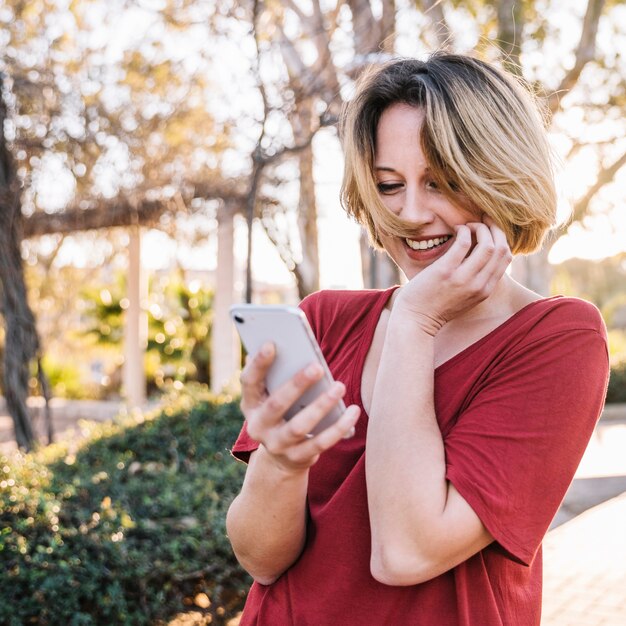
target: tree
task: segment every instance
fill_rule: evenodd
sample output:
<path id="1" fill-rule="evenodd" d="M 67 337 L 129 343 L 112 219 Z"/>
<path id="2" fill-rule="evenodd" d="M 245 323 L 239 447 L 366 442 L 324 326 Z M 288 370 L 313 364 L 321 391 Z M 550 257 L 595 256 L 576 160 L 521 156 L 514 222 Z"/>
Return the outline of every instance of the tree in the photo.
<path id="1" fill-rule="evenodd" d="M 39 357 L 39 341 L 32 313 L 27 303 L 20 248 L 22 219 L 19 188 L 11 155 L 7 147 L 4 128 L 7 112 L 4 97 L 4 85 L 0 79 L 0 283 L 2 298 L 2 312 L 6 325 L 3 372 L 5 396 L 8 410 L 13 417 L 17 445 L 28 450 L 33 446 L 34 436 L 26 405 L 28 391 L 29 369 L 32 361 Z"/>
<path id="2" fill-rule="evenodd" d="M 550 273 L 547 258 L 552 247 L 573 223 L 583 224 L 593 218 L 595 201 L 600 198 L 604 189 L 613 182 L 626 163 L 625 91 L 626 67 L 619 51 L 626 42 L 626 31 L 619 17 L 623 8 L 617 3 L 600 0 L 587 0 L 581 15 L 574 15 L 575 6 L 561 7 L 551 2 L 542 12 L 534 1 L 501 0 L 497 2 L 462 3 L 455 0 L 438 2 L 424 1 L 417 3 L 429 18 L 430 29 L 438 35 L 438 41 L 453 49 L 459 48 L 459 33 L 450 27 L 451 17 L 457 23 L 471 22 L 476 32 L 473 47 L 484 57 L 500 61 L 505 68 L 523 78 L 532 85 L 548 112 L 551 130 L 568 147 L 564 151 L 565 168 L 578 155 L 585 153 L 590 161 L 590 170 L 596 169 L 595 178 L 578 197 L 567 197 L 573 209 L 570 219 L 556 231 L 541 251 L 532 256 L 517 258 L 514 272 L 529 287 L 543 294 L 549 293 Z M 571 48 L 560 40 L 566 29 L 578 29 L 578 38 Z M 601 120 L 610 120 L 610 128 L 605 127 L 601 138 L 592 138 L 591 127 Z M 560 17 L 567 18 L 564 23 L 553 14 L 560 9 L 565 9 Z M 597 36 L 603 30 L 604 37 Z"/>
<path id="3" fill-rule="evenodd" d="M 541 292 L 547 292 L 549 279 L 547 256 L 555 240 L 567 231 L 567 226 L 591 216 L 603 189 L 614 180 L 626 161 L 623 94 L 626 71 L 619 50 L 625 38 L 619 3 L 589 0 L 579 15 L 579 8 L 550 3 L 542 10 L 535 2 L 506 0 L 465 3 L 454 0 L 420 0 L 412 6 L 354 0 L 324 4 L 286 0 L 279 3 L 252 2 L 247 13 L 239 6 L 237 16 L 253 23 L 249 30 L 257 38 L 257 57 L 250 67 L 256 67 L 257 85 L 266 106 L 262 124 L 264 129 L 251 159 L 263 171 L 249 191 L 253 196 L 264 188 L 267 199 L 247 203 L 257 207 L 249 216 L 259 216 L 289 269 L 293 270 L 301 295 L 308 292 L 302 270 L 315 255 L 313 231 L 301 229 L 298 237 L 286 215 L 296 214 L 299 223 L 315 223 L 314 199 L 308 190 L 310 177 L 304 156 L 311 150 L 298 152 L 298 163 L 292 156 L 290 169 L 284 163 L 297 146 L 296 131 L 303 128 L 313 135 L 320 126 L 320 112 L 333 122 L 344 97 L 349 96 L 351 82 L 362 66 L 393 53 L 424 55 L 437 48 L 472 52 L 502 65 L 532 85 L 551 116 L 551 131 L 563 135 L 570 148 L 564 152 L 566 164 L 574 155 L 592 152 L 598 175 L 581 196 L 568 198 L 574 209 L 572 221 L 556 231 L 542 252 L 522 259 L 517 268 L 524 283 Z M 590 122 L 603 115 L 615 121 L 611 135 L 599 141 L 588 139 Z M 297 179 L 299 203 L 287 200 L 276 191 Z M 568 48 L 563 34 L 579 28 L 578 40 Z M 571 124 L 571 116 L 583 112 L 584 124 Z M 364 266 L 368 266 L 368 247 L 363 247 Z M 263 72 L 263 66 L 271 66 L 272 71 Z M 402 25 L 412 24 L 410 32 Z M 607 36 L 598 39 L 600 30 Z M 422 28 L 415 30 L 416 21 Z"/>
<path id="4" fill-rule="evenodd" d="M 381 2 L 381 15 L 376 17 L 375 3 L 359 0 L 327 6 L 316 0 L 306 4 L 291 0 L 280 3 L 251 2 L 234 8 L 227 2 L 222 5 L 226 15 L 248 20 L 248 34 L 254 42 L 254 53 L 247 59 L 254 78 L 259 104 L 255 122 L 256 140 L 251 149 L 246 211 L 250 234 L 254 218 L 258 218 L 288 269 L 292 271 L 300 298 L 319 288 L 319 262 L 316 201 L 313 176 L 313 139 L 318 131 L 337 122 L 346 88 L 363 67 L 380 53 L 392 51 L 396 4 L 390 1 Z M 366 255 L 369 266 L 384 263 L 384 256 L 372 256 Z M 249 265 L 247 299 L 251 299 L 251 269 Z"/>
<path id="5" fill-rule="evenodd" d="M 222 183 L 220 157 L 228 143 L 229 128 L 216 122 L 210 107 L 209 62 L 202 49 L 189 50 L 189 58 L 176 58 L 162 43 L 163 32 L 169 30 L 168 42 L 186 37 L 170 19 L 167 10 L 152 13 L 121 1 L 110 3 L 80 0 L 66 7 L 50 0 L 23 3 L 16 0 L 6 3 L 1 13 L 3 54 L 0 70 L 3 74 L 0 149 L 2 157 L 2 274 L 4 319 L 7 326 L 5 346 L 5 395 L 16 425 L 18 444 L 29 448 L 33 441 L 25 402 L 30 362 L 41 353 L 22 278 L 20 249 L 23 236 L 134 224 L 156 224 L 164 214 L 192 210 L 215 210 L 215 202 L 238 196 L 237 182 Z M 140 27 L 146 15 L 154 31 L 125 49 L 112 43 L 114 36 L 102 38 L 102 31 L 114 33 L 121 15 Z M 193 20 L 207 8 L 193 3 L 182 3 L 194 9 Z"/>

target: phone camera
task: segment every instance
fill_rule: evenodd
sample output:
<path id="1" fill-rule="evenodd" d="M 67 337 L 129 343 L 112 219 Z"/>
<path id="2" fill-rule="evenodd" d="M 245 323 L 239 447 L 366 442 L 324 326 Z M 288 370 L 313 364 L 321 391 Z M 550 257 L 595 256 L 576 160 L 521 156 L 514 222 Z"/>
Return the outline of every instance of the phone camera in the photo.
<path id="1" fill-rule="evenodd" d="M 234 319 L 236 322 L 241 324 L 245 322 L 244 318 L 238 315 L 234 315 Z"/>

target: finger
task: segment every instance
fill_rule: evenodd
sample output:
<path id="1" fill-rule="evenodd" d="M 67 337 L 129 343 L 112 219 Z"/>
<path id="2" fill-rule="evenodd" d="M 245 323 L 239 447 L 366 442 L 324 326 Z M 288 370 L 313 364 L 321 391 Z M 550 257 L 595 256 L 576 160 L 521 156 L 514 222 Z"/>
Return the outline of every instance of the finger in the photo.
<path id="1" fill-rule="evenodd" d="M 494 224 L 490 227 L 482 224 L 471 224 L 470 228 L 476 237 L 476 245 L 469 256 L 464 262 L 459 273 L 461 278 L 468 287 L 473 287 L 477 294 L 482 297 L 487 297 L 504 274 L 511 260 L 511 253 L 504 233 Z"/>
<path id="2" fill-rule="evenodd" d="M 269 395 L 257 409 L 255 415 L 255 419 L 259 428 L 263 429 L 270 428 L 282 422 L 285 414 L 288 410 L 306 390 L 318 381 L 323 375 L 323 368 L 317 363 L 312 363 L 294 376 Z"/>
<path id="3" fill-rule="evenodd" d="M 441 261 L 445 260 L 445 263 L 453 267 L 457 267 L 462 263 L 470 249 L 472 244 L 472 238 L 471 231 L 465 223 L 457 226 L 454 240 L 451 246 L 443 256 Z"/>
<path id="4" fill-rule="evenodd" d="M 242 390 L 242 405 L 249 407 L 253 407 L 263 402 L 266 396 L 266 387 L 265 380 L 267 373 L 275 358 L 275 348 L 273 344 L 268 342 L 262 346 L 258 353 L 251 355 L 247 355 L 245 367 L 242 371 L 240 378 Z"/>
<path id="5" fill-rule="evenodd" d="M 489 226 L 492 236 L 495 248 L 494 253 L 491 260 L 483 269 L 480 273 L 485 275 L 485 279 L 490 283 L 497 282 L 504 274 L 512 261 L 513 257 L 506 235 L 503 230 L 498 227 L 493 220 L 488 220 L 491 222 Z"/>
<path id="6" fill-rule="evenodd" d="M 507 237 L 505 233 L 495 222 L 492 218 L 486 217 L 485 223 L 489 228 L 492 234 L 497 249 L 505 249 L 510 255 L 510 248 L 509 243 Z"/>
<path id="7" fill-rule="evenodd" d="M 491 230 L 484 223 L 468 223 L 466 225 L 471 232 L 474 243 L 470 253 L 463 261 L 462 266 L 465 274 L 473 276 L 479 273 L 489 262 L 493 258 L 496 248 Z"/>
<path id="8" fill-rule="evenodd" d="M 359 407 L 355 405 L 351 405 L 336 422 L 324 430 L 313 438 L 306 440 L 297 447 L 297 454 L 302 456 L 302 458 L 312 457 L 318 455 L 334 446 L 341 440 L 351 435 L 360 416 L 361 411 Z"/>
<path id="9" fill-rule="evenodd" d="M 329 390 L 321 394 L 312 402 L 286 423 L 280 434 L 281 443 L 286 446 L 298 443 L 307 438 L 309 435 L 319 423 L 323 419 L 333 410 L 345 394 L 346 390 L 344 383 L 337 381 L 332 384 Z"/>
<path id="10" fill-rule="evenodd" d="M 506 269 L 512 260 L 512 256 L 506 235 L 504 232 L 491 218 L 487 217 L 484 223 L 489 229 L 490 234 L 493 247 L 493 251 L 490 259 L 482 271 L 493 272 L 501 275 Z"/>

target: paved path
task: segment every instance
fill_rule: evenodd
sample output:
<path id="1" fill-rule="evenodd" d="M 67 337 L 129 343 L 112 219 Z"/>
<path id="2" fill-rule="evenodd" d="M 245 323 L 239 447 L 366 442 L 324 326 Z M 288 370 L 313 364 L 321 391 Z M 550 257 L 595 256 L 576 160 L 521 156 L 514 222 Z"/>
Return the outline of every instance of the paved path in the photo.
<path id="1" fill-rule="evenodd" d="M 572 485 L 549 533 L 544 542 L 544 598 L 542 626 L 626 626 L 626 419 L 604 419 L 598 425 Z"/>
<path id="2" fill-rule="evenodd" d="M 53 398 L 50 403 L 55 441 L 65 439 L 80 428 L 79 424 L 80 420 L 103 421 L 112 419 L 116 416 L 127 411 L 125 404 L 121 401 L 73 400 L 67 400 L 60 398 Z M 4 398 L 0 398 L 0 453 L 7 453 L 16 449 L 12 419 L 7 413 Z M 33 416 L 33 425 L 38 441 L 46 442 L 46 427 L 44 415 L 44 404 L 42 398 L 29 398 L 28 405 Z"/>
<path id="3" fill-rule="evenodd" d="M 626 491 L 619 496 L 587 511 L 549 533 L 544 542 L 544 597 L 542 626 L 626 626 Z"/>

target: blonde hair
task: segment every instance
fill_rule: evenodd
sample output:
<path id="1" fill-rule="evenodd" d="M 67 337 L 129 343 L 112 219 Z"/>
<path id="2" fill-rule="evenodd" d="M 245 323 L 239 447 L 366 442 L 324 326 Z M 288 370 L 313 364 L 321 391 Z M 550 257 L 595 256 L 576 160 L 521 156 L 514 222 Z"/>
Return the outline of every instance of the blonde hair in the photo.
<path id="1" fill-rule="evenodd" d="M 556 196 L 552 156 L 539 107 L 530 93 L 518 80 L 493 66 L 472 57 L 446 53 L 435 53 L 426 62 L 413 59 L 398 59 L 367 69 L 358 81 L 355 96 L 344 107 L 340 128 L 345 156 L 345 167 L 340 200 L 348 213 L 367 228 L 373 246 L 383 248 L 378 235 L 379 230 L 402 237 L 410 237 L 415 232 L 415 225 L 395 215 L 385 207 L 379 196 L 374 171 L 377 127 L 383 111 L 393 104 L 400 103 L 422 108 L 425 114 L 421 132 L 421 144 L 435 180 L 443 192 L 458 205 L 460 199 L 490 216 L 505 233 L 513 253 L 531 253 L 540 247 L 546 233 L 556 222 Z"/>

